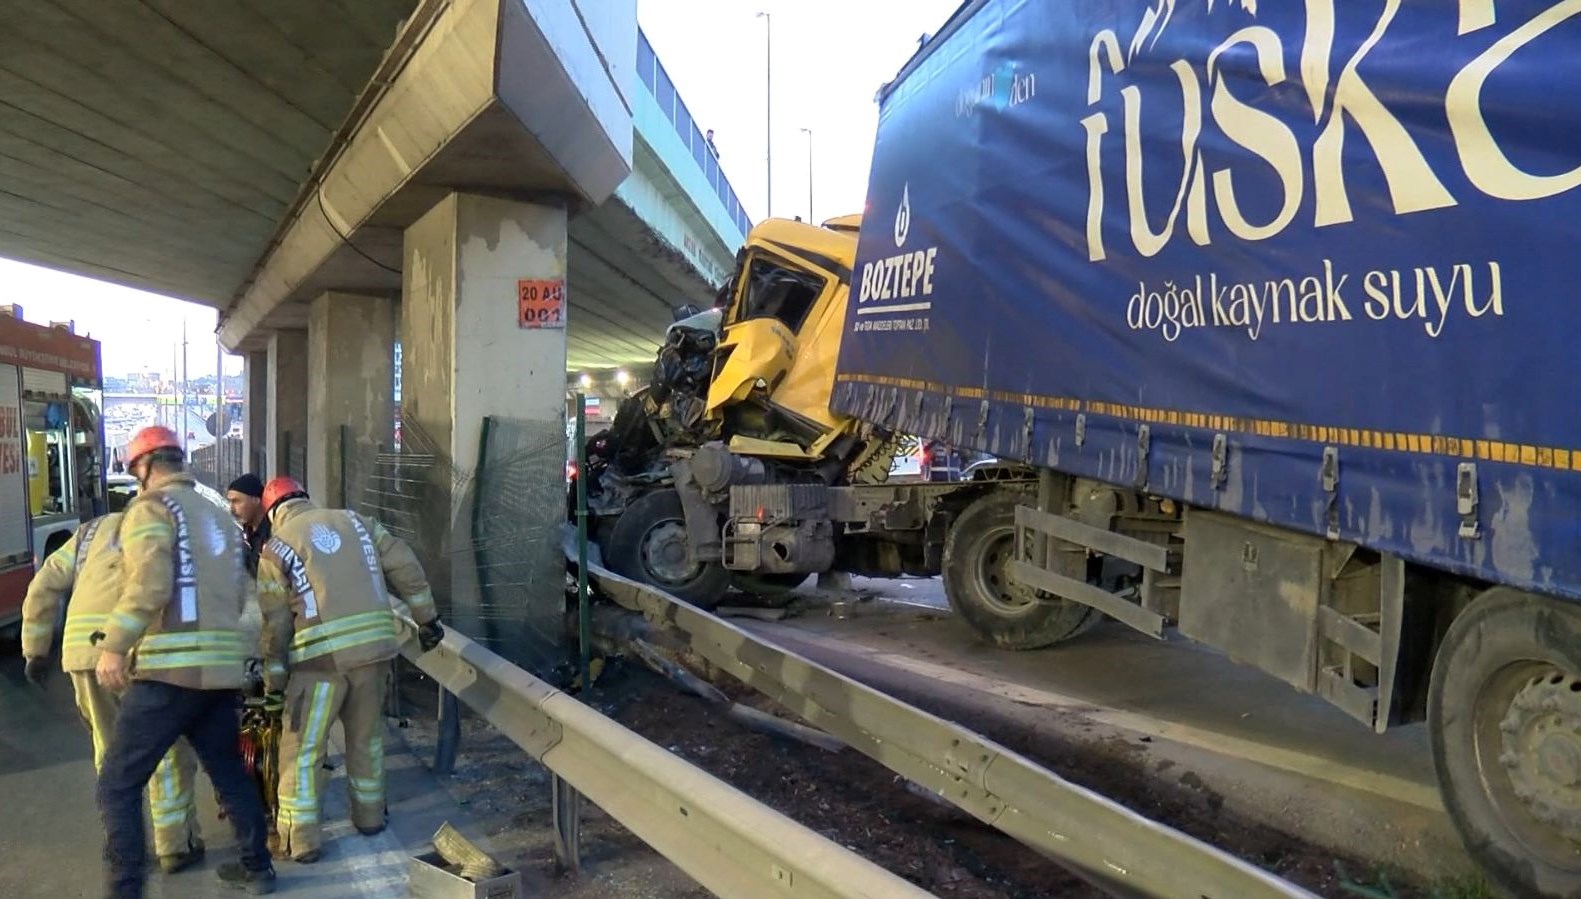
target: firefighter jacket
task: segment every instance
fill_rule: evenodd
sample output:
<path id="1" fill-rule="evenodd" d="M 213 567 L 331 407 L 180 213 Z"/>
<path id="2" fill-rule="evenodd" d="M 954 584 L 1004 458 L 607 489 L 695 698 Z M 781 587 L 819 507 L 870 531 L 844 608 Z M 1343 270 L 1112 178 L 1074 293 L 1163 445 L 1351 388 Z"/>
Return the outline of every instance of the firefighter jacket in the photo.
<path id="1" fill-rule="evenodd" d="M 338 673 L 393 658 L 399 650 L 391 593 L 405 602 L 418 624 L 426 624 L 436 617 L 431 591 L 421 567 L 411 549 L 374 520 L 350 511 L 315 508 L 308 499 L 295 499 L 282 504 L 274 513 L 273 535 L 261 553 L 258 572 L 259 603 L 264 619 L 262 644 L 266 678 L 271 687 L 281 687 L 289 670 Z"/>
<path id="2" fill-rule="evenodd" d="M 90 643 L 91 634 L 102 629 L 121 593 L 122 569 L 119 534 L 123 513 L 112 513 L 81 524 L 70 539 L 47 558 L 30 583 L 22 610 L 22 648 L 25 658 L 47 657 L 52 645 L 58 607 L 66 603 L 66 617 L 61 655 L 64 671 L 91 671 L 97 664 L 99 650 Z"/>
<path id="3" fill-rule="evenodd" d="M 124 579 L 121 594 L 104 627 L 103 651 L 131 652 L 131 672 L 134 679 L 160 681 L 194 689 L 212 690 L 239 689 L 244 681 L 244 659 L 251 654 L 239 620 L 254 588 L 244 568 L 242 537 L 227 513 L 196 493 L 194 478 L 186 472 L 158 476 L 126 509 L 121 527 Z"/>

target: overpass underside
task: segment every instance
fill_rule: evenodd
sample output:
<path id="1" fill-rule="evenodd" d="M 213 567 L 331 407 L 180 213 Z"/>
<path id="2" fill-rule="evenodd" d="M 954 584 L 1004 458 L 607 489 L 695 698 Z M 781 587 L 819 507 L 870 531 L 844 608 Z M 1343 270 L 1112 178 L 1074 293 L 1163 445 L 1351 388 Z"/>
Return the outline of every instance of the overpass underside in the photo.
<path id="1" fill-rule="evenodd" d="M 687 197 L 634 125 L 638 38 L 635 0 L 152 0 L 107 4 L 78 0 L 41 4 L 0 1 L 0 254 L 212 305 L 220 310 L 220 342 L 247 358 L 249 455 L 263 474 L 296 473 L 322 498 L 359 497 L 371 467 L 348 468 L 347 457 L 393 449 L 397 433 L 423 436 L 424 449 L 448 468 L 430 475 L 423 535 L 443 555 L 464 555 L 477 541 L 471 516 L 485 419 L 523 435 L 513 483 L 557 486 L 563 483 L 566 371 L 647 366 L 676 304 L 708 301 L 733 247 L 704 224 L 708 275 L 616 190 L 637 167 L 647 193 Z M 559 561 L 548 545 L 516 576 L 536 582 L 544 611 L 559 601 Z M 559 501 L 523 507 L 520 531 L 549 536 L 564 513 Z M 476 595 L 475 571 L 459 564 L 441 594 Z M 693 209 L 665 215 L 700 224 L 714 218 Z"/>

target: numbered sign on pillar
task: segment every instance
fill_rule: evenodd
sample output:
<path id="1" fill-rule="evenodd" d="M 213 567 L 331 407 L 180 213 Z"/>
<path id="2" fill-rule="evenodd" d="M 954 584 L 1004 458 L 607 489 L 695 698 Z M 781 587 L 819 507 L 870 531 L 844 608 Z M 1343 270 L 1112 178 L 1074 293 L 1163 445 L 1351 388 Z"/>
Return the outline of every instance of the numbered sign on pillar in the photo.
<path id="1" fill-rule="evenodd" d="M 518 325 L 523 329 L 562 328 L 566 326 L 564 280 L 547 280 L 521 279 L 517 281 L 518 293 Z"/>

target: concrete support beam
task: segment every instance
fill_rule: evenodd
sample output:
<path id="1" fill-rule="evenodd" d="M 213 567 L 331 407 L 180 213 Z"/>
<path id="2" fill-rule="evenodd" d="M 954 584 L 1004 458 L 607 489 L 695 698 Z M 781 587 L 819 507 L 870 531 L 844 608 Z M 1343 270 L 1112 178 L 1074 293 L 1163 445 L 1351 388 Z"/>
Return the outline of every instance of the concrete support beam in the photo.
<path id="1" fill-rule="evenodd" d="M 281 330 L 271 336 L 267 352 L 267 472 L 260 475 L 266 479 L 281 474 L 290 474 L 300 479 L 306 477 L 304 462 L 307 432 L 307 384 L 308 374 L 307 331 Z"/>
<path id="2" fill-rule="evenodd" d="M 266 454 L 268 427 L 268 350 L 246 352 L 243 357 L 244 375 L 244 406 L 243 427 L 244 449 L 244 469 L 253 472 L 266 479 L 269 475 L 268 467 L 263 458 Z"/>
<path id="3" fill-rule="evenodd" d="M 316 298 L 310 306 L 308 336 L 308 419 L 307 450 L 308 490 L 321 504 L 358 509 L 378 451 L 390 449 L 393 442 L 393 359 L 399 307 L 392 297 L 327 291 Z"/>
<path id="4" fill-rule="evenodd" d="M 565 282 L 568 220 L 564 208 L 453 193 L 407 229 L 404 248 L 402 322 L 402 419 L 405 450 L 439 457 L 430 476 L 431 511 L 423 516 L 422 555 L 426 563 L 450 569 L 434 579 L 436 593 L 456 626 L 507 656 L 536 667 L 560 651 L 563 571 L 558 528 L 564 517 L 566 331 L 562 328 L 529 329 L 518 326 L 518 281 Z"/>

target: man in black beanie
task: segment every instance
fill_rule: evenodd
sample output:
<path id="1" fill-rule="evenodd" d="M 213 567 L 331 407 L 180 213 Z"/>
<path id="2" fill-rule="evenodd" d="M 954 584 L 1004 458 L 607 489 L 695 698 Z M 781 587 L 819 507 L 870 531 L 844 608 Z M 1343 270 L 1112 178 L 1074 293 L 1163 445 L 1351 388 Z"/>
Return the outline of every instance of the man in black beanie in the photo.
<path id="1" fill-rule="evenodd" d="M 244 532 L 247 549 L 246 565 L 249 573 L 256 577 L 259 555 L 263 546 L 270 539 L 270 526 L 262 505 L 263 484 L 258 476 L 252 473 L 247 473 L 235 479 L 227 489 L 226 495 L 231 513 Z"/>

